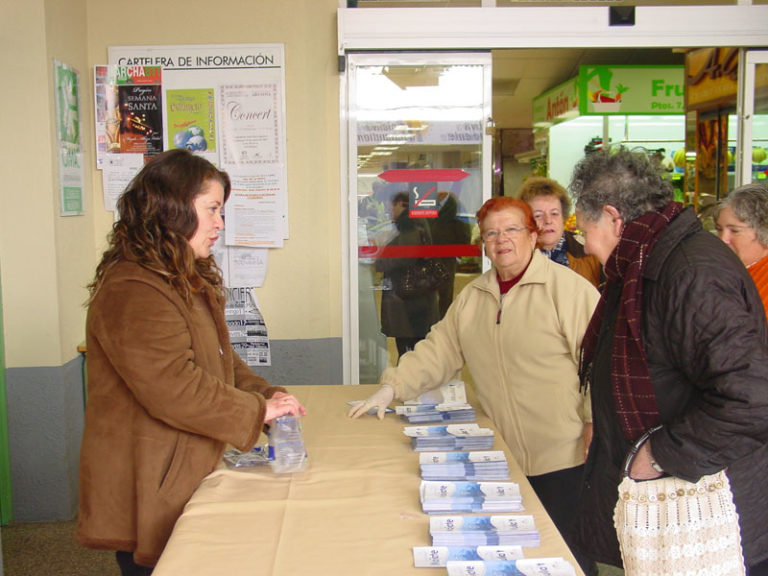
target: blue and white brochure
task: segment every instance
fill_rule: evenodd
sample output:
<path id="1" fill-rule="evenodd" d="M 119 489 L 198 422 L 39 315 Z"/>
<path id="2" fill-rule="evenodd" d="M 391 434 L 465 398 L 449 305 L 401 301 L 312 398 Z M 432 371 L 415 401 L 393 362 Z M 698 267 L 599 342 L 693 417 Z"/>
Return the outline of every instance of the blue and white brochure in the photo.
<path id="1" fill-rule="evenodd" d="M 474 516 L 452 515 L 430 516 L 430 534 L 432 538 L 432 546 L 476 546 L 487 545 L 494 546 L 503 545 L 540 546 L 540 537 L 532 515 L 516 515 L 480 515 Z"/>
<path id="2" fill-rule="evenodd" d="M 523 510 L 522 501 L 518 484 L 513 482 L 429 481 L 422 481 L 420 488 L 420 495 L 423 511 L 427 513 L 444 512 L 515 512 Z"/>
<path id="3" fill-rule="evenodd" d="M 413 547 L 414 567 L 445 567 L 448 561 L 488 561 L 515 560 L 524 558 L 522 546 L 442 546 L 436 547 L 422 546 L 420 547 Z"/>
<path id="4" fill-rule="evenodd" d="M 574 568 L 569 562 L 561 558 L 540 558 L 538 559 L 523 559 L 508 561 L 493 561 L 489 562 L 477 561 L 450 561 L 446 564 L 447 576 L 575 576 Z"/>
<path id="5" fill-rule="evenodd" d="M 459 450 L 465 451 L 478 450 L 488 450 L 493 448 L 494 432 L 488 428 L 480 428 L 475 422 L 465 424 L 456 424 L 441 426 L 408 426 L 404 427 L 404 433 L 411 438 L 413 449 L 418 452 L 428 451 Z"/>

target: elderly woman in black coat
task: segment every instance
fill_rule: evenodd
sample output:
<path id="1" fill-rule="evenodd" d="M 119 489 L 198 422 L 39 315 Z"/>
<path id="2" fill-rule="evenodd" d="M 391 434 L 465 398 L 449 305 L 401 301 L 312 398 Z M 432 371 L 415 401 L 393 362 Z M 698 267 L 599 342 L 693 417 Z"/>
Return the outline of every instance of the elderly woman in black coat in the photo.
<path id="1" fill-rule="evenodd" d="M 577 539 L 583 551 L 599 562 L 622 565 L 616 534 L 612 520 L 622 464 L 631 445 L 649 429 L 656 430 L 639 449 L 629 468 L 629 478 L 647 481 L 667 474 L 692 482 L 726 468 L 739 518 L 744 559 L 750 576 L 768 573 L 768 372 L 768 337 L 759 295 L 744 266 L 727 247 L 712 234 L 703 230 L 694 212 L 673 201 L 672 190 L 643 155 L 623 150 L 616 152 L 596 152 L 584 158 L 575 169 L 571 185 L 579 228 L 586 234 L 586 252 L 596 255 L 605 266 L 606 286 L 583 342 L 582 384 L 591 386 L 594 434 L 589 456 Z"/>

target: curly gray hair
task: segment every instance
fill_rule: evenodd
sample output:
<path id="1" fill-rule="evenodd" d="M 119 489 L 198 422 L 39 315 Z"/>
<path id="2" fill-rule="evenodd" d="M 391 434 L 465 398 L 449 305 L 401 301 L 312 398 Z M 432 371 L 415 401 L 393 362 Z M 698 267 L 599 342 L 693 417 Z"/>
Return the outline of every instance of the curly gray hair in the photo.
<path id="1" fill-rule="evenodd" d="M 736 218 L 754 230 L 758 241 L 765 246 L 768 246 L 768 184 L 754 182 L 739 187 L 731 191 L 724 199 L 719 202 L 714 211 L 714 219 L 717 223 L 719 215 L 723 208 L 730 207 Z"/>
<path id="2" fill-rule="evenodd" d="M 607 205 L 615 207 L 625 222 L 631 221 L 648 212 L 660 210 L 673 200 L 673 190 L 670 183 L 662 178 L 659 169 L 652 163 L 644 152 L 631 151 L 623 147 L 593 152 L 582 159 L 575 167 L 569 188 L 574 199 L 576 208 L 589 221 L 599 220 L 603 208 Z"/>

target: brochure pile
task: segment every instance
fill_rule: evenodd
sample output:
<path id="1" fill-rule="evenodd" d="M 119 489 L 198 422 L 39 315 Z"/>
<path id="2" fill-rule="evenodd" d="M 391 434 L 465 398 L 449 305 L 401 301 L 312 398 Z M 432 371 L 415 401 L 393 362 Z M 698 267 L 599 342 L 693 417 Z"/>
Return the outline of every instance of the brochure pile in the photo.
<path id="1" fill-rule="evenodd" d="M 446 566 L 448 576 L 576 576 L 572 564 L 561 558 L 540 558 L 538 559 L 523 559 L 508 561 L 493 561 L 489 562 L 477 561 L 449 561 Z"/>
<path id="2" fill-rule="evenodd" d="M 494 439 L 494 432 L 487 428 L 481 428 L 475 423 L 469 424 L 458 424 L 443 426 L 417 426 L 404 428 L 404 433 L 411 438 L 413 449 L 418 452 L 429 451 L 461 450 L 465 451 L 478 450 L 492 450 Z"/>
<path id="3" fill-rule="evenodd" d="M 458 480 L 481 481 L 503 481 L 509 479 L 509 469 L 504 451 L 496 451 L 442 452 L 420 452 L 419 459 L 422 480 Z"/>
<path id="4" fill-rule="evenodd" d="M 523 558 L 522 546 L 442 546 L 438 547 L 422 546 L 413 548 L 414 567 L 446 567 L 447 561 L 486 561 L 515 560 Z"/>
<path id="5" fill-rule="evenodd" d="M 435 389 L 423 393 L 415 399 L 405 401 L 404 404 L 409 405 L 424 405 L 447 404 L 463 404 L 467 402 L 465 382 L 456 379 L 448 382 Z"/>
<path id="6" fill-rule="evenodd" d="M 420 489 L 420 496 L 423 512 L 428 513 L 467 512 L 515 512 L 523 510 L 522 501 L 518 484 L 513 482 L 427 481 L 422 481 Z"/>
<path id="7" fill-rule="evenodd" d="M 470 422 L 476 419 L 475 411 L 470 404 L 438 404 L 406 405 L 396 406 L 395 411 L 406 421 L 411 424 L 427 423 L 434 422 Z"/>
<path id="8" fill-rule="evenodd" d="M 533 515 L 496 515 L 462 516 L 451 515 L 447 516 L 430 516 L 430 534 L 432 538 L 432 546 L 483 546 L 514 545 L 535 547 L 540 545 L 540 535 L 535 526 Z"/>
<path id="9" fill-rule="evenodd" d="M 532 515 L 505 514 L 524 510 L 519 485 L 510 481 L 509 465 L 504 450 L 493 450 L 494 432 L 473 422 L 476 417 L 474 408 L 467 403 L 464 383 L 457 380 L 422 395 L 395 408 L 396 413 L 409 424 L 444 423 L 435 425 L 406 426 L 403 433 L 410 438 L 414 451 L 419 452 L 419 463 L 422 480 L 419 493 L 422 510 L 430 516 L 430 531 L 432 546 L 413 546 L 414 568 L 445 567 L 449 576 L 575 576 L 573 566 L 562 558 L 524 558 L 522 547 L 540 547 L 540 535 Z M 466 516 L 457 514 L 472 513 L 477 515 Z"/>

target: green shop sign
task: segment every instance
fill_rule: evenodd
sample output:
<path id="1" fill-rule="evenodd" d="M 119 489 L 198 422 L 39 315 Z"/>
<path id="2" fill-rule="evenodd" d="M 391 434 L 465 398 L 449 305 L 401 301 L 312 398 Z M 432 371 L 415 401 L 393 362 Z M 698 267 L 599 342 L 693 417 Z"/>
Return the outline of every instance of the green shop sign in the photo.
<path id="1" fill-rule="evenodd" d="M 534 99 L 532 115 L 534 128 L 543 128 L 581 115 L 684 114 L 684 66 L 620 66 L 581 66 L 578 76 L 543 93 Z"/>
<path id="2" fill-rule="evenodd" d="M 541 94 L 534 99 L 532 116 L 534 128 L 543 128 L 562 121 L 579 116 L 578 83 L 578 78 L 573 78 Z"/>
<path id="3" fill-rule="evenodd" d="M 684 66 L 580 66 L 579 75 L 579 109 L 581 115 L 676 114 L 684 114 Z"/>

